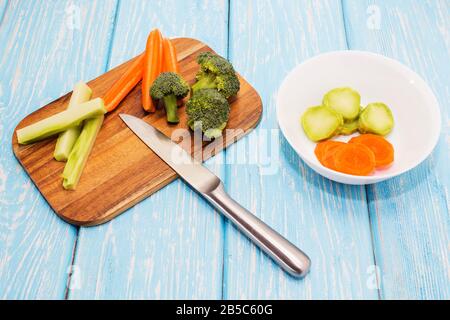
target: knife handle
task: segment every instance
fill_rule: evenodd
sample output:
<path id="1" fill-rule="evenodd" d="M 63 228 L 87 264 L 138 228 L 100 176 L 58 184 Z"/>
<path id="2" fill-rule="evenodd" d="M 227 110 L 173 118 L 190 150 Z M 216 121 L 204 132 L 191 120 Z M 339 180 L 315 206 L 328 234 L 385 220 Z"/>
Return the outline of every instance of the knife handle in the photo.
<path id="1" fill-rule="evenodd" d="M 230 197 L 226 192 L 221 182 L 213 191 L 203 193 L 207 200 L 211 202 L 215 208 L 221 212 L 230 220 L 262 250 L 274 260 L 287 272 L 293 276 L 299 278 L 303 277 L 308 273 L 311 263 L 309 257 L 298 248 L 266 224 Z"/>

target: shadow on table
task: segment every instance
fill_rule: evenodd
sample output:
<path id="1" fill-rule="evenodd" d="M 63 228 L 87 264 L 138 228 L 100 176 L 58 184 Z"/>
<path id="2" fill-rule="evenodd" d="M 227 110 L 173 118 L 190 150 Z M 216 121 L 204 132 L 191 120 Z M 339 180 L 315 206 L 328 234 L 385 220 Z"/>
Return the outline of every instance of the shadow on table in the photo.
<path id="1" fill-rule="evenodd" d="M 409 193 L 413 190 L 420 190 L 420 186 L 426 181 L 430 173 L 434 170 L 435 166 L 432 160 L 434 154 L 417 167 L 408 172 L 396 177 L 380 183 L 364 186 L 352 185 L 348 185 L 336 182 L 322 176 L 310 168 L 300 157 L 287 141 L 284 136 L 280 135 L 280 146 L 282 150 L 282 155 L 293 171 L 298 172 L 300 178 L 305 180 L 311 187 L 326 192 L 331 195 L 337 196 L 336 191 L 339 190 L 339 195 L 347 199 L 356 200 L 362 200 L 360 192 L 366 193 L 368 202 L 378 199 L 387 199 L 393 197 L 397 197 L 405 193 Z"/>

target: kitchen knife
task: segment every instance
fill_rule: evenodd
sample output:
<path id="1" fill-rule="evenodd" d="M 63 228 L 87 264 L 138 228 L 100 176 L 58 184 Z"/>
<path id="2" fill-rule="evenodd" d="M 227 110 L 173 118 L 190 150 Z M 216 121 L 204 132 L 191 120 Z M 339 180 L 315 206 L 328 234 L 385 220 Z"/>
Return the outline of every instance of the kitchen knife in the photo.
<path id="1" fill-rule="evenodd" d="M 304 277 L 310 269 L 310 258 L 294 245 L 262 221 L 231 198 L 225 191 L 223 184 L 219 178 L 200 163 L 195 160 L 177 144 L 153 127 L 137 117 L 125 114 L 120 114 L 121 118 L 130 129 L 154 152 L 165 162 L 186 182 L 206 199 L 218 210 L 230 220 L 260 248 L 271 257 L 286 271 L 294 277 Z"/>

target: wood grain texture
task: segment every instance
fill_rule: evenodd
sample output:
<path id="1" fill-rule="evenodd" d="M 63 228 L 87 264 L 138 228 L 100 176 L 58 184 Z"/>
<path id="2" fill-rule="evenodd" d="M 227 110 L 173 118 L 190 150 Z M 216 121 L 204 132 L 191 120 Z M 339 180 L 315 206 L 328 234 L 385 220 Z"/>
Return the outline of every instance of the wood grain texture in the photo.
<path id="1" fill-rule="evenodd" d="M 230 100 L 231 108 L 227 129 L 222 139 L 217 139 L 204 145 L 194 144 L 194 136 L 188 125 L 184 105 L 178 109 L 180 124 L 168 126 L 164 109 L 160 108 L 153 114 L 146 113 L 142 107 L 141 83 L 131 91 L 114 112 L 107 114 L 76 190 L 68 191 L 63 188 L 61 174 L 65 164 L 54 160 L 53 153 L 56 141 L 53 137 L 34 144 L 22 146 L 18 144 L 16 134 L 12 139 L 14 153 L 35 184 L 58 216 L 72 224 L 84 226 L 91 226 L 105 223 L 173 181 L 178 175 L 172 169 L 141 141 L 120 119 L 119 114 L 123 113 L 136 116 L 151 124 L 169 137 L 180 138 L 179 129 L 184 130 L 182 146 L 195 157 L 206 160 L 213 155 L 209 152 L 202 152 L 213 145 L 214 152 L 218 152 L 236 141 L 256 126 L 260 119 L 262 111 L 261 99 L 256 91 L 240 76 L 240 92 Z M 177 51 L 180 74 L 192 85 L 199 69 L 196 59 L 200 53 L 213 50 L 201 42 L 191 38 L 178 38 L 171 40 Z M 87 83 L 93 92 L 93 98 L 102 97 L 134 62 L 134 58 Z M 71 94 L 69 93 L 29 115 L 20 122 L 17 128 L 24 127 L 67 109 Z"/>
<path id="2" fill-rule="evenodd" d="M 448 57 L 450 49 L 448 1 L 343 1 L 345 11 L 341 12 L 339 1 L 300 1 L 232 3 L 230 39 L 236 46 L 227 48 L 228 9 L 226 1 L 143 1 L 137 0 L 115 1 L 0 1 L 0 13 L 6 8 L 0 31 L 0 130 L 3 143 L 0 148 L 0 298 L 64 298 L 68 270 L 72 272 L 68 297 L 75 299 L 104 298 L 164 298 L 211 299 L 240 297 L 333 298 L 376 298 L 376 286 L 381 284 L 381 298 L 449 298 L 449 213 L 449 119 L 448 102 L 450 94 Z M 440 143 L 430 159 L 411 173 L 368 189 L 376 262 L 381 271 L 379 284 L 370 266 L 367 221 L 363 213 L 364 191 L 346 187 L 323 180 L 304 166 L 282 137 L 278 138 L 282 166 L 275 177 L 267 178 L 261 174 L 268 164 L 224 166 L 237 152 L 248 157 L 245 145 L 260 135 L 258 131 L 206 162 L 207 166 L 226 180 L 236 198 L 310 254 L 313 259 L 312 273 L 303 281 L 295 281 L 287 277 L 240 234 L 224 223 L 218 214 L 186 185 L 178 179 L 107 224 L 92 228 L 74 228 L 57 218 L 15 160 L 9 143 L 14 127 L 19 120 L 40 106 L 69 91 L 78 79 L 91 79 L 143 51 L 148 30 L 155 26 L 160 27 L 165 35 L 199 38 L 225 57 L 228 51 L 236 66 L 262 95 L 265 108 L 261 128 L 276 128 L 274 113 L 276 90 L 285 74 L 295 65 L 320 52 L 345 48 L 346 39 L 351 48 L 375 51 L 399 59 L 421 74 L 430 84 L 441 104 L 443 131 Z M 381 29 L 368 29 L 377 7 L 381 14 Z M 76 16 L 77 6 L 80 10 L 80 28 L 66 29 Z M 341 14 L 346 22 L 346 31 L 340 19 Z"/>
<path id="3" fill-rule="evenodd" d="M 275 109 L 276 92 L 282 80 L 292 68 L 309 57 L 327 51 L 345 49 L 346 45 L 340 1 L 233 1 L 231 10 L 230 58 L 235 65 L 255 86 L 261 94 L 265 108 L 263 119 L 258 128 L 243 141 L 227 149 L 227 156 L 231 157 L 236 151 L 250 158 L 254 153 L 265 154 L 264 145 L 268 144 L 270 137 L 259 141 L 264 130 L 276 129 L 275 144 L 271 146 L 276 151 L 271 163 L 279 170 L 272 172 L 267 169 L 269 162 L 264 158 L 252 165 L 234 165 L 227 167 L 227 187 L 232 196 L 310 255 L 312 262 L 311 273 L 302 281 L 291 278 L 282 271 L 232 226 L 226 225 L 224 297 L 231 299 L 279 298 L 292 299 L 365 299 L 374 299 L 378 297 L 377 289 L 367 285 L 370 276 L 366 271 L 374 264 L 373 260 L 367 207 L 365 199 L 364 187 L 343 185 L 331 182 L 310 170 L 299 158 L 278 131 Z M 241 149 L 244 143 L 249 143 L 249 148 Z"/>
<path id="4" fill-rule="evenodd" d="M 3 20 L 4 14 L 5 14 L 8 3 L 8 0 L 0 0 L 0 27 Z"/>
<path id="5" fill-rule="evenodd" d="M 440 142 L 430 158 L 417 168 L 395 179 L 368 187 L 370 215 L 372 223 L 375 243 L 375 257 L 380 270 L 382 297 L 388 299 L 450 299 L 450 228 L 449 197 L 450 179 L 448 163 L 450 156 L 449 104 L 450 96 L 449 66 L 450 48 L 450 1 L 345 1 L 345 12 L 347 19 L 347 30 L 351 49 L 370 50 L 399 60 L 423 76 L 436 94 L 440 104 L 443 122 Z"/>
<path id="6" fill-rule="evenodd" d="M 15 126 L 24 116 L 69 90 L 77 80 L 92 78 L 102 73 L 105 59 L 108 53 L 108 45 L 115 3 L 99 1 L 72 1 L 75 7 L 71 8 L 67 2 L 10 1 L 0 28 L 0 114 L 1 120 L 0 131 L 2 143 L 0 147 L 0 299 L 63 299 L 76 235 L 76 228 L 65 223 L 54 214 L 15 159 L 9 141 Z M 70 23 L 74 13 L 80 20 L 80 25 Z M 92 51 L 96 55 L 87 55 Z"/>
<path id="7" fill-rule="evenodd" d="M 76 254 L 74 263 L 79 271 L 80 285 L 72 288 L 69 293 L 69 299 L 106 299 L 125 298 L 148 299 L 217 299 L 222 297 L 223 239 L 223 222 L 221 216 L 207 203 L 181 180 L 175 180 L 164 188 L 107 224 L 92 228 L 80 228 Z M 110 66 L 114 66 L 136 55 L 143 50 L 148 32 L 152 27 L 159 27 L 166 37 L 184 36 L 197 38 L 208 44 L 218 53 L 225 56 L 227 51 L 227 1 L 171 1 L 121 1 L 119 8 L 111 54 Z M 207 167 L 224 179 L 224 151 L 205 162 Z"/>

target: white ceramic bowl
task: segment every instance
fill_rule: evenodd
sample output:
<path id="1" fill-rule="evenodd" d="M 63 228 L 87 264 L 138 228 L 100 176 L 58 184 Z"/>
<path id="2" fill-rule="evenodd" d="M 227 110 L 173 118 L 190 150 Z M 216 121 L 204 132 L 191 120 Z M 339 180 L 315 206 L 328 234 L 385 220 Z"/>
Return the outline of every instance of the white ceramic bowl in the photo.
<path id="1" fill-rule="evenodd" d="M 422 78 L 402 64 L 392 59 L 373 53 L 357 51 L 340 51 L 320 55 L 306 61 L 293 69 L 283 82 L 278 92 L 277 101 L 277 116 L 279 125 L 288 142 L 306 163 L 319 174 L 337 182 L 356 185 L 376 183 L 401 174 L 415 167 L 428 157 L 439 139 L 441 120 L 438 102 L 432 91 Z M 309 140 L 301 127 L 300 118 L 303 112 L 310 106 L 320 105 L 324 94 L 331 89 L 345 86 L 352 87 L 360 93 L 363 107 L 372 102 L 384 102 L 390 107 L 393 113 L 395 122 L 395 129 L 386 137 L 395 147 L 395 160 L 392 166 L 387 169 L 376 171 L 373 175 L 365 177 L 344 174 L 329 169 L 321 165 L 314 153 L 315 143 Z M 351 137 L 341 136 L 335 140 L 348 141 Z"/>

